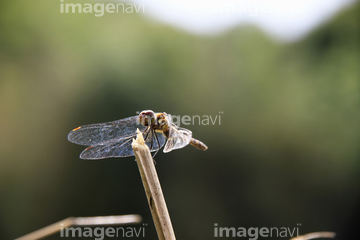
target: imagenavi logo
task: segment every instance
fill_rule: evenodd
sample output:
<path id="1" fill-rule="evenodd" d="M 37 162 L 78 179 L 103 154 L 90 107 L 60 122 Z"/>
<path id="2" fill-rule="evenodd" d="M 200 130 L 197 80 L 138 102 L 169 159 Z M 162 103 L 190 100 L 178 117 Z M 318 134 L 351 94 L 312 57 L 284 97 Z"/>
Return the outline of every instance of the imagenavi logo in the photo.
<path id="1" fill-rule="evenodd" d="M 218 223 L 214 223 L 214 237 L 241 238 L 251 240 L 256 240 L 260 237 L 268 237 L 285 238 L 289 239 L 295 236 L 299 236 L 299 228 L 302 224 L 298 222 L 297 226 L 292 228 L 288 227 L 247 227 L 249 228 L 241 227 L 224 227 L 218 226 Z"/>
<path id="2" fill-rule="evenodd" d="M 218 114 L 210 115 L 179 115 L 169 114 L 163 113 L 168 117 L 171 122 L 172 123 L 179 127 L 183 125 L 187 126 L 190 125 L 208 126 L 213 125 L 211 126 L 217 125 L 221 125 L 222 116 L 224 113 L 223 111 L 219 111 Z M 147 125 L 143 123 L 142 123 L 140 119 L 138 119 L 138 124 L 140 123 L 144 125 Z M 136 114 L 140 114 L 140 111 L 136 111 Z M 152 110 L 147 110 L 150 111 Z"/>
<path id="3" fill-rule="evenodd" d="M 148 224 L 144 222 L 143 226 L 131 227 L 75 227 L 61 228 L 60 233 L 60 237 L 65 238 L 71 237 L 82 238 L 89 238 L 97 240 L 102 240 L 105 238 L 122 238 L 120 239 L 127 238 L 145 238 L 145 228 Z"/>
<path id="4" fill-rule="evenodd" d="M 106 12 L 108 14 L 113 13 L 119 14 L 144 13 L 145 11 L 145 6 L 144 2 L 136 3 L 125 2 L 105 0 L 85 0 L 81 1 L 67 0 L 60 0 L 60 13 L 71 14 L 92 14 L 97 17 L 101 17 L 105 15 Z"/>

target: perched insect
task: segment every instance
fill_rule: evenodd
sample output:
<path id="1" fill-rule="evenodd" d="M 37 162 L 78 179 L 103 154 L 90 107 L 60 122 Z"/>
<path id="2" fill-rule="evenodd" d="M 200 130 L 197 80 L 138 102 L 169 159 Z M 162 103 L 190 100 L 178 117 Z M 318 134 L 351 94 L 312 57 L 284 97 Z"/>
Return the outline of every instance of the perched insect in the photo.
<path id="1" fill-rule="evenodd" d="M 81 145 L 88 146 L 79 156 L 83 159 L 100 159 L 114 157 L 122 157 L 133 156 L 134 154 L 131 144 L 133 139 L 137 135 L 136 130 L 138 129 L 142 132 L 146 145 L 153 151 L 157 151 L 165 145 L 163 152 L 167 153 L 175 149 L 182 148 L 189 144 L 201 150 L 207 150 L 207 146 L 199 140 L 192 138 L 192 132 L 187 129 L 179 127 L 172 123 L 170 114 L 162 113 L 155 113 L 151 110 L 145 110 L 138 115 L 111 122 L 85 125 L 73 129 L 68 135 L 68 140 L 73 143 Z"/>

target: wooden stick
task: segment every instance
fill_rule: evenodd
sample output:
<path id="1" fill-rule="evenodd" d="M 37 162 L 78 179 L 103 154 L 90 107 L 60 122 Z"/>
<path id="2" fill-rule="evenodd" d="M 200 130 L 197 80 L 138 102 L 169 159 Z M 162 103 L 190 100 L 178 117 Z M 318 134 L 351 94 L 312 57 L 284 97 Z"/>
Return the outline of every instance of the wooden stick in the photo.
<path id="1" fill-rule="evenodd" d="M 135 224 L 141 223 L 142 219 L 140 215 L 131 214 L 131 215 L 106 216 L 96 217 L 70 217 L 40 229 L 28 234 L 14 240 L 31 240 L 40 239 L 58 232 L 69 227 L 74 226 L 88 226 L 111 225 Z"/>
<path id="2" fill-rule="evenodd" d="M 159 240 L 176 240 L 169 214 L 158 177 L 150 151 L 147 145 L 145 144 L 142 133 L 138 130 L 137 139 L 133 141 L 132 145 L 143 183 L 149 205 L 158 236 Z"/>

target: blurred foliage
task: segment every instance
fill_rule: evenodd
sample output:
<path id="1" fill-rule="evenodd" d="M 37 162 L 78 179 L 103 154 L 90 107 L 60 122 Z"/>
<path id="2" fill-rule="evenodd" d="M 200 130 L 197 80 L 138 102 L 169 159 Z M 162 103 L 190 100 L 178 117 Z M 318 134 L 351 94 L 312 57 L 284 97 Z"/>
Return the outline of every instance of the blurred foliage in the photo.
<path id="1" fill-rule="evenodd" d="M 136 111 L 151 109 L 178 115 L 221 115 L 221 125 L 209 126 L 189 126 L 195 137 L 205 142 L 210 148 L 206 153 L 189 147 L 166 154 L 160 153 L 156 156 L 158 172 L 178 239 L 209 239 L 213 237 L 214 223 L 229 227 L 296 227 L 301 222 L 300 233 L 327 230 L 346 234 L 358 208 L 359 192 L 360 93 L 359 16 L 359 3 L 346 10 L 299 42 L 286 44 L 275 42 L 254 26 L 242 26 L 222 35 L 209 37 L 190 35 L 136 14 L 108 14 L 100 18 L 90 14 L 60 14 L 58 1 L 16 1 L 2 0 L 0 4 L 0 147 L 1 158 L 0 179 L 0 239 L 15 238 L 70 216 L 115 215 L 133 213 L 141 214 L 148 225 L 146 232 L 147 239 L 154 239 L 156 235 L 137 168 L 132 158 L 97 161 L 84 161 L 77 158 L 83 148 L 66 141 L 67 132 L 79 125 L 114 120 L 134 115 Z"/>

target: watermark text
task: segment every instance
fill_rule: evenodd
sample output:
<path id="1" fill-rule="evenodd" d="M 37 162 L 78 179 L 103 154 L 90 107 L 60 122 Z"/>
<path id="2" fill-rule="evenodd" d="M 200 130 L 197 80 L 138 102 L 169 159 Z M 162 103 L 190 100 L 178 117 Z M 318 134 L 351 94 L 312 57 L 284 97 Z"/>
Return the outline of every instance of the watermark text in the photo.
<path id="1" fill-rule="evenodd" d="M 148 225 L 145 223 L 140 227 L 97 227 L 93 228 L 89 227 L 75 227 L 61 228 L 60 233 L 60 237 L 74 237 L 78 238 L 83 237 L 87 237 L 92 238 L 96 240 L 103 240 L 106 236 L 106 238 L 110 237 L 123 238 L 145 237 L 145 227 Z"/>
<path id="2" fill-rule="evenodd" d="M 64 14 L 75 13 L 93 14 L 97 17 L 101 17 L 105 15 L 105 13 L 129 14 L 134 13 L 145 13 L 145 6 L 144 2 L 136 4 L 137 3 L 123 2 L 116 2 L 116 3 L 109 1 L 98 1 L 90 3 L 91 2 L 83 2 L 79 3 L 79 2 L 73 3 L 75 2 L 69 2 L 72 0 L 60 0 L 60 13 L 66 13 Z"/>
<path id="3" fill-rule="evenodd" d="M 247 228 L 243 227 L 220 227 L 216 222 L 214 225 L 214 237 L 218 237 L 241 238 L 246 238 L 250 240 L 256 240 L 260 237 L 283 237 L 288 239 L 295 236 L 299 236 L 299 228 L 301 225 L 299 222 L 296 227 L 291 228 L 287 227 L 260 227 L 262 228 L 255 227 L 251 227 Z"/>

